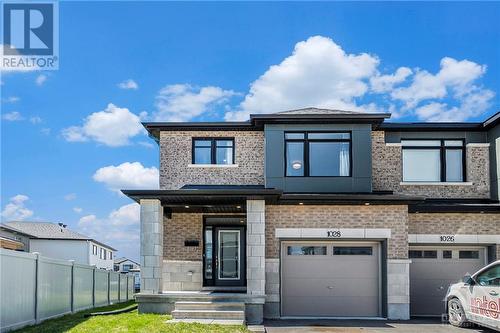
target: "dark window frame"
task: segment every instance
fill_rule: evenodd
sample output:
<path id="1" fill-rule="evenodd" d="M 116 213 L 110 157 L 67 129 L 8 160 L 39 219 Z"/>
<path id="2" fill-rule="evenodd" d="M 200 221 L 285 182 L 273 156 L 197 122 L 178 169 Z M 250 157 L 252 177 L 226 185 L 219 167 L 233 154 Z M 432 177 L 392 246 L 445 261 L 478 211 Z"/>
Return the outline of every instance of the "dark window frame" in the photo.
<path id="1" fill-rule="evenodd" d="M 423 139 L 419 138 L 416 139 L 412 138 L 401 138 L 401 142 L 404 141 L 440 141 L 440 146 L 406 146 L 402 145 L 402 150 L 440 150 L 440 182 L 446 183 L 447 182 L 467 182 L 466 175 L 466 144 L 465 139 L 461 138 L 457 138 L 435 139 L 427 138 Z M 462 181 L 446 181 L 446 150 L 462 150 Z M 461 141 L 463 146 L 445 146 L 445 141 Z M 417 182 L 415 181 L 408 181 L 403 178 L 402 181 L 405 182 Z M 429 182 L 436 182 L 434 181 L 421 181 L 422 183 Z M 402 165 L 403 171 L 404 169 L 404 165 Z"/>
<path id="2" fill-rule="evenodd" d="M 235 157 L 235 150 L 236 150 L 234 137 L 192 137 L 192 164 L 198 164 L 195 161 L 195 155 L 196 141 L 210 141 L 210 157 L 211 161 L 210 165 L 232 165 L 236 164 Z M 217 153 L 217 148 L 232 148 L 232 164 L 218 164 L 216 159 Z M 232 141 L 232 146 L 217 146 L 217 141 L 224 141 Z"/>
<path id="3" fill-rule="evenodd" d="M 373 246 L 347 246 L 343 245 L 341 246 L 337 246 L 333 245 L 332 255 L 337 256 L 372 256 L 373 254 Z M 367 253 L 356 253 L 356 250 L 360 250 L 358 249 L 363 249 L 360 251 L 368 250 Z M 341 251 L 345 249 L 345 252 Z M 350 251 L 350 250 L 354 250 L 355 251 Z"/>
<path id="4" fill-rule="evenodd" d="M 284 177 L 317 177 L 321 178 L 328 177 L 336 177 L 345 178 L 352 177 L 353 162 L 352 151 L 352 131 L 333 131 L 326 130 L 322 131 L 288 131 L 284 132 Z M 310 176 L 309 145 L 310 142 L 345 142 L 349 143 L 349 174 L 346 176 Z M 299 176 L 287 175 L 287 142 L 294 142 L 303 143 L 303 152 L 304 170 L 303 175 Z M 310 134 L 320 134 L 323 133 L 349 133 L 349 139 L 309 139 L 308 136 Z M 287 139 L 286 136 L 288 134 L 304 134 L 304 139 Z"/>

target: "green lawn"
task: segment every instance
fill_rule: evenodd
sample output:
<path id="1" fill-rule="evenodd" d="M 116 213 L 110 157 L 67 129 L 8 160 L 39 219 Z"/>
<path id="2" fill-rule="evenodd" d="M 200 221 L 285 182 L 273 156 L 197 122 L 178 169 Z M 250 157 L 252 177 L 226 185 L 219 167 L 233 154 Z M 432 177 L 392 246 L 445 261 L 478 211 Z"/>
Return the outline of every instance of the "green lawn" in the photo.
<path id="1" fill-rule="evenodd" d="M 120 314 L 103 316 L 96 316 L 87 318 L 83 317 L 85 313 L 122 309 L 131 306 L 135 302 L 128 302 L 115 305 L 88 310 L 46 321 L 38 325 L 23 328 L 14 332 L 21 333 L 51 333 L 70 332 L 74 333 L 101 332 L 142 332 L 153 333 L 157 332 L 180 333 L 249 333 L 244 326 L 228 326 L 178 323 L 179 324 L 168 324 L 165 322 L 172 318 L 168 315 L 146 314 L 138 314 L 137 310 L 130 312 Z"/>

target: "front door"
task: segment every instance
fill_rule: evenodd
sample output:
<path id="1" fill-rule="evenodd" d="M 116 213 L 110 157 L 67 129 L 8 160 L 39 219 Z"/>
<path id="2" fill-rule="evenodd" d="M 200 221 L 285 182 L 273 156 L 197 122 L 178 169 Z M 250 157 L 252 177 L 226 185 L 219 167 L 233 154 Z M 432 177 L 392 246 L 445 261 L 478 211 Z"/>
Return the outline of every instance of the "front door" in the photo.
<path id="1" fill-rule="evenodd" d="M 244 286 L 246 282 L 245 247 L 245 228 L 240 226 L 205 226 L 205 233 L 204 264 L 204 286 Z"/>

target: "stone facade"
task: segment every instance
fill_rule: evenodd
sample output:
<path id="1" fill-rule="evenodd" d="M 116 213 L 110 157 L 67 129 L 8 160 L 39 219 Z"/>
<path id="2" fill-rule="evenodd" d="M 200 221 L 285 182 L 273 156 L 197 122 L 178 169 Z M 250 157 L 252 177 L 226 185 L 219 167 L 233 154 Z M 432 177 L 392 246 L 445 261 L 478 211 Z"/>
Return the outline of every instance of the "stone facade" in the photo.
<path id="1" fill-rule="evenodd" d="M 431 198 L 490 198 L 489 165 L 489 148 L 486 146 L 479 146 L 473 145 L 467 146 L 465 151 L 466 157 L 466 181 L 472 183 L 472 185 L 401 185 L 402 179 L 402 147 L 399 145 L 386 145 L 385 140 L 385 135 L 383 131 L 372 131 L 372 187 L 374 191 L 394 191 L 394 193 L 420 196 Z"/>
<path id="2" fill-rule="evenodd" d="M 500 235 L 500 214 L 494 214 L 462 213 L 420 213 L 418 214 L 409 214 L 409 234 L 467 234 Z"/>
<path id="3" fill-rule="evenodd" d="M 141 225 L 140 244 L 141 278 L 141 292 L 146 293 L 153 294 L 162 292 L 162 267 L 163 245 L 163 240 L 162 236 L 164 233 L 162 220 L 163 218 L 163 209 L 159 200 L 153 199 L 142 199 L 140 202 L 140 220 Z"/>
<path id="4" fill-rule="evenodd" d="M 185 261 L 167 260 L 163 260 L 163 291 L 199 291 L 202 287 L 202 261 Z"/>
<path id="5" fill-rule="evenodd" d="M 391 228 L 391 237 L 388 241 L 388 258 L 393 259 L 406 259 L 408 255 L 408 240 L 407 236 L 408 224 L 408 219 L 407 206 L 403 205 L 381 205 L 359 206 L 337 205 L 339 206 L 315 205 L 294 206 L 288 205 L 268 205 L 266 208 L 266 258 L 279 258 L 279 241 L 275 236 L 275 228 L 282 228 Z"/>
<path id="6" fill-rule="evenodd" d="M 264 133 L 259 131 L 164 131 L 160 135 L 160 189 L 178 189 L 183 186 L 191 184 L 202 185 L 264 185 Z M 210 166 L 204 167 L 192 166 L 192 137 L 230 137 L 235 139 L 235 166 Z"/>
<path id="7" fill-rule="evenodd" d="M 265 200 L 247 200 L 247 236 L 246 240 L 247 244 L 247 293 L 253 295 L 265 295 L 265 226 L 266 222 L 265 211 Z"/>

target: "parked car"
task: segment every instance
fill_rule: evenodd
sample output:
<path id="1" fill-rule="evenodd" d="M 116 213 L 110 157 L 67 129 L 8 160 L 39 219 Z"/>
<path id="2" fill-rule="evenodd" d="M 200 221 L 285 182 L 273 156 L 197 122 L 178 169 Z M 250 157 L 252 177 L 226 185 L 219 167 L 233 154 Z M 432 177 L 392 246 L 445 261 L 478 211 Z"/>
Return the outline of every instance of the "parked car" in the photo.
<path id="1" fill-rule="evenodd" d="M 446 299 L 448 319 L 451 325 L 462 327 L 468 323 L 474 323 L 500 331 L 500 260 L 499 260 L 488 265 L 472 275 L 466 275 L 461 282 L 451 285 L 448 290 Z"/>

